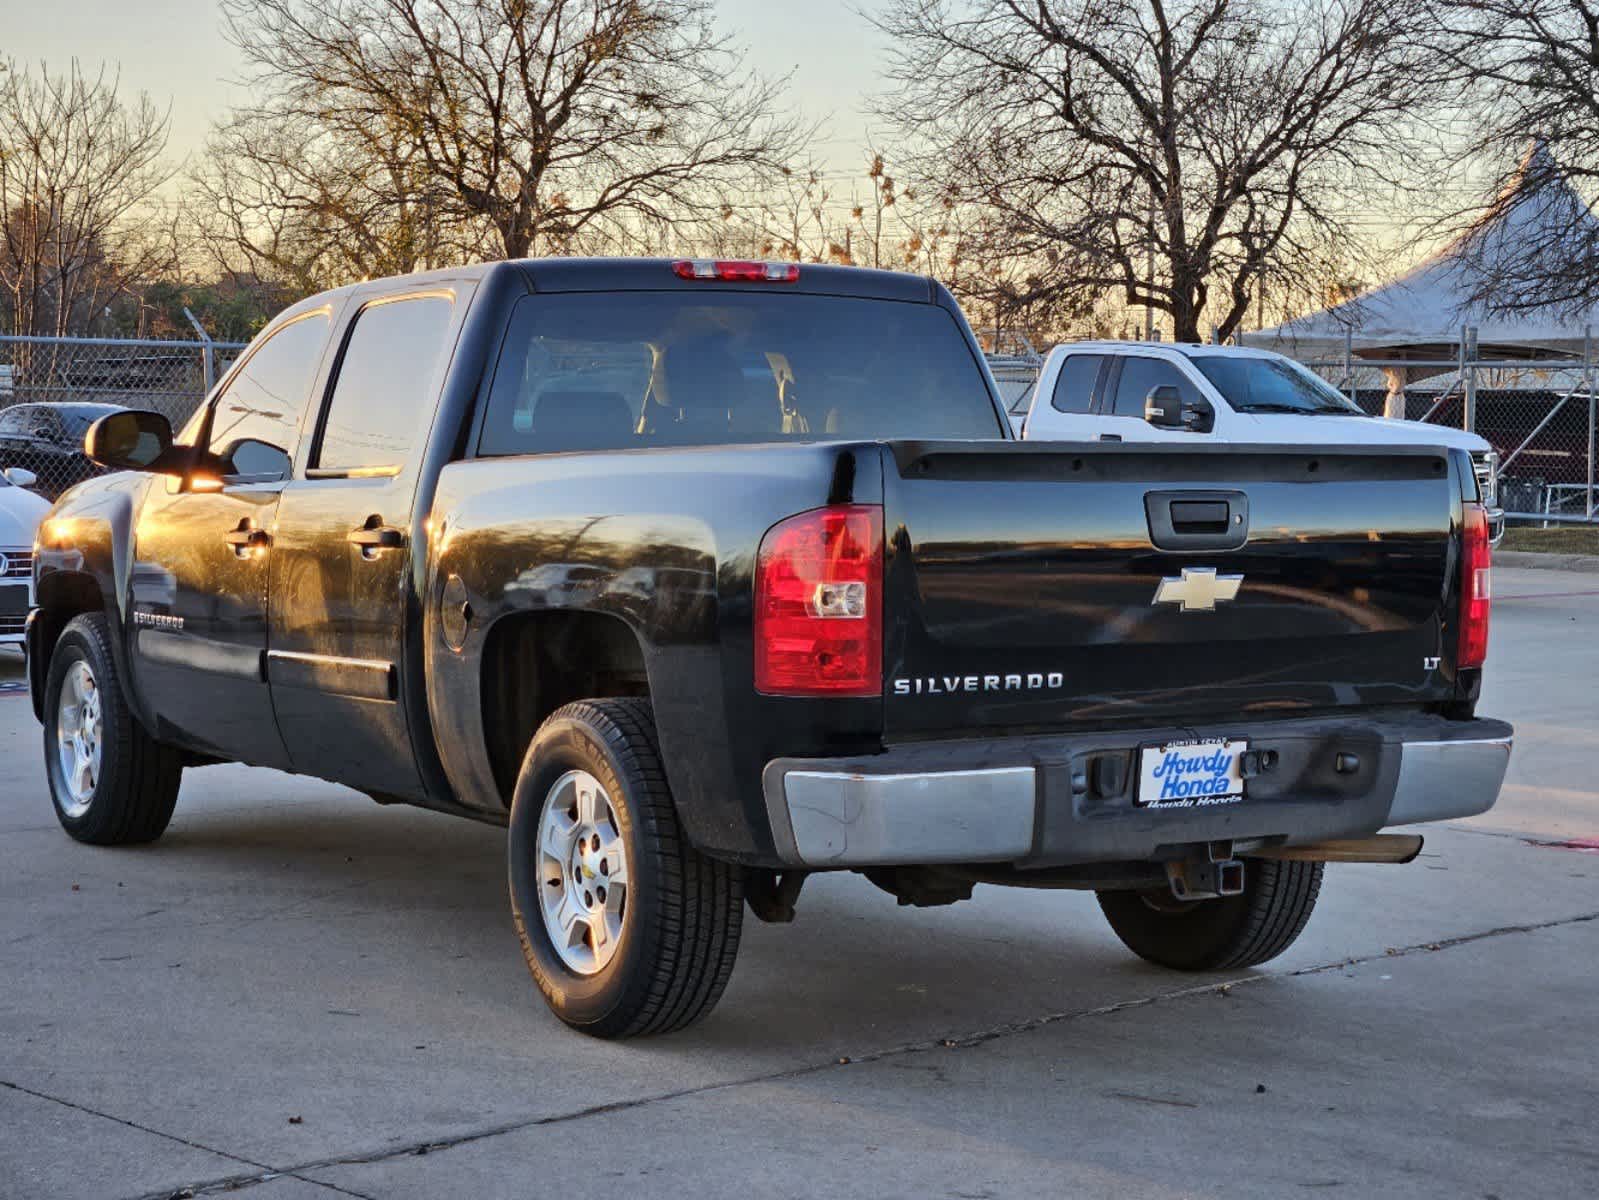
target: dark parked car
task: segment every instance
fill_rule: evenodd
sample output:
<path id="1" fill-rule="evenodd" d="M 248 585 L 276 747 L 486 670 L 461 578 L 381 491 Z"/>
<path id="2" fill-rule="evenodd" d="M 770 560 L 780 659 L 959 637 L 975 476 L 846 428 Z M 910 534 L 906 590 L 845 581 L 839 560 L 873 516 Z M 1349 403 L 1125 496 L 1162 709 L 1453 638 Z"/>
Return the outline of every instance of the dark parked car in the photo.
<path id="1" fill-rule="evenodd" d="M 97 419 L 124 408 L 115 404 L 64 402 L 60 403 L 23 403 L 0 409 L 0 468 L 23 467 L 38 476 L 32 490 L 53 500 L 73 484 L 102 473 L 102 469 L 87 458 L 83 451 L 85 433 Z"/>
<path id="2" fill-rule="evenodd" d="M 178 437 L 157 413 L 122 411 L 90 430 L 88 452 L 124 472 L 84 484 L 56 507 L 41 539 L 26 650 L 56 815 L 71 837 L 98 844 L 152 841 L 168 825 L 184 767 L 227 759 L 294 770 L 399 801 L 506 825 L 511 906 L 530 972 L 552 1008 L 572 1026 L 607 1037 L 677 1028 L 709 1011 L 731 976 L 746 904 L 761 920 L 786 921 L 809 872 L 856 870 L 907 905 L 952 904 L 982 884 L 1095 889 L 1114 932 L 1138 955 L 1178 970 L 1238 969 L 1281 954 L 1306 924 L 1328 861 L 1409 861 L 1421 839 L 1378 830 L 1485 811 L 1498 798 L 1512 729 L 1476 715 L 1489 620 L 1488 523 L 1467 452 L 1434 446 L 1212 446 L 1015 442 L 969 327 L 943 286 L 904 274 L 810 265 L 572 259 L 502 263 L 364 283 L 301 301 L 257 338 Z"/>

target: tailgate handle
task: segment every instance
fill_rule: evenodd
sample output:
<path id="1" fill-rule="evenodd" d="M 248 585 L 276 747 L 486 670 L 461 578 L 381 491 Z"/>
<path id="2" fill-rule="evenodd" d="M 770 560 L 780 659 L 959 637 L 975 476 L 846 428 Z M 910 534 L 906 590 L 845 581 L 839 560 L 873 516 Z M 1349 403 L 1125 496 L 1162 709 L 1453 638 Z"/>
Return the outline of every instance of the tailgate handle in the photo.
<path id="1" fill-rule="evenodd" d="M 1243 546 L 1248 538 L 1249 524 L 1247 495 L 1237 491 L 1146 492 L 1145 504 L 1151 540 L 1157 548 L 1168 550 L 1231 550 Z"/>
<path id="2" fill-rule="evenodd" d="M 1180 534 L 1195 533 L 1224 533 L 1231 523 L 1231 507 L 1223 501 L 1173 500 L 1170 505 L 1171 523 L 1174 530 Z"/>

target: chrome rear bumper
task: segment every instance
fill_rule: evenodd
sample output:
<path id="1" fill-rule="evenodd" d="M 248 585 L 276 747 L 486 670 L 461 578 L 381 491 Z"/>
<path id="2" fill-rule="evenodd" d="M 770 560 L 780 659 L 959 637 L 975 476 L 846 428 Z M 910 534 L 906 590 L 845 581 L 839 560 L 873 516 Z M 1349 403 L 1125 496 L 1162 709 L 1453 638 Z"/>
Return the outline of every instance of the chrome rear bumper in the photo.
<path id="1" fill-rule="evenodd" d="M 1509 726 L 1497 721 L 1443 722 L 1452 737 L 1381 736 L 1368 725 L 1312 722 L 1233 727 L 1230 734 L 1249 738 L 1252 747 L 1280 746 L 1287 779 L 1250 781 L 1243 802 L 1205 809 L 1155 810 L 1133 806 L 1126 773 L 1121 795 L 1095 795 L 1088 768 L 1112 735 L 937 744 L 847 760 L 775 760 L 764 772 L 765 799 L 779 857 L 792 865 L 819 868 L 913 864 L 999 862 L 1030 864 L 1132 860 L 1156 856 L 1166 847 L 1215 840 L 1264 838 L 1285 845 L 1369 834 L 1389 826 L 1473 816 L 1492 808 L 1502 787 L 1513 742 Z M 1347 781 L 1332 773 L 1331 759 L 1351 744 L 1375 758 Z M 1130 746 L 1164 737 L 1131 734 L 1120 740 Z M 1426 726 L 1394 734 L 1430 733 Z"/>
<path id="2" fill-rule="evenodd" d="M 1397 825 L 1469 817 L 1488 811 L 1497 801 L 1509 763 L 1513 740 L 1510 736 L 1464 740 L 1403 743 L 1400 770 L 1386 825 Z"/>

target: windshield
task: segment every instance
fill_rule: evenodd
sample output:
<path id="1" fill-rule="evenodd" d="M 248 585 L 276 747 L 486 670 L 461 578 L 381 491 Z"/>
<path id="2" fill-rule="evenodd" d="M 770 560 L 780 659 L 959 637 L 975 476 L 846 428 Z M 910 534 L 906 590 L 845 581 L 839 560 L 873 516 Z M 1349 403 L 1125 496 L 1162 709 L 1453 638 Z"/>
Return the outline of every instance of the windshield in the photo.
<path id="1" fill-rule="evenodd" d="M 484 455 L 842 438 L 997 438 L 1003 435 L 983 374 L 953 314 L 936 305 L 806 294 L 643 292 L 532 295 L 519 302 L 496 371 L 479 449 Z"/>
<path id="2" fill-rule="evenodd" d="M 1281 412 L 1320 415 L 1365 416 L 1364 411 L 1319 377 L 1287 359 L 1212 355 L 1194 355 L 1191 360 L 1236 412 Z"/>
<path id="3" fill-rule="evenodd" d="M 110 412 L 118 411 L 117 406 L 104 406 L 106 407 L 63 409 L 59 412 L 68 437 L 75 439 L 82 438 L 93 423 Z"/>

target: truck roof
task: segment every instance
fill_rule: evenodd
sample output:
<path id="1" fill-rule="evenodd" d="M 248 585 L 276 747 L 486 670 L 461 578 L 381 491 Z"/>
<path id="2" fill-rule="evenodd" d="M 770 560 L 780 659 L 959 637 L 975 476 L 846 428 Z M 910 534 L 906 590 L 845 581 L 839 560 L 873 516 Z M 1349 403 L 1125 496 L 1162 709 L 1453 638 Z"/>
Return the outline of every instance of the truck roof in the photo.
<path id="1" fill-rule="evenodd" d="M 1054 347 L 1051 352 L 1093 352 L 1097 353 L 1164 352 L 1190 357 L 1198 355 L 1240 358 L 1282 358 L 1280 354 L 1267 350 L 1248 347 L 1212 343 L 1106 340 L 1085 340 L 1061 343 Z"/>
<path id="2" fill-rule="evenodd" d="M 793 292 L 920 303 L 935 303 L 939 288 L 930 278 L 902 272 L 850 266 L 801 263 L 794 281 L 746 282 L 679 278 L 673 264 L 694 258 L 683 256 L 674 258 L 581 257 L 502 260 L 362 281 L 307 297 L 283 312 L 282 317 L 308 311 L 355 292 L 370 295 L 452 281 L 486 279 L 498 273 L 519 273 L 530 289 L 536 292 L 579 292 L 644 290 Z"/>

